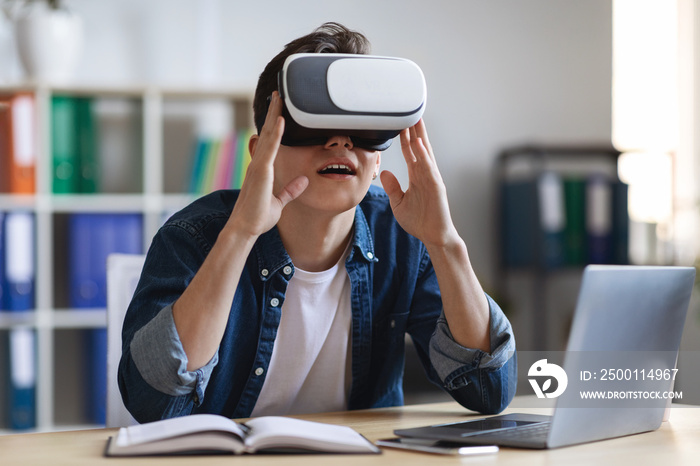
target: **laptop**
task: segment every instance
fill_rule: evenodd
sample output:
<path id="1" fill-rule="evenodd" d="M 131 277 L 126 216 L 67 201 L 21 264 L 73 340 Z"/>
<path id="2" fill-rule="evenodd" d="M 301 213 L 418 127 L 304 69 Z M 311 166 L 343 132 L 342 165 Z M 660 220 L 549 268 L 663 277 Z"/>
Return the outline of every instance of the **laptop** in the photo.
<path id="1" fill-rule="evenodd" d="M 584 271 L 563 365 L 564 379 L 550 377 L 550 382 L 537 381 L 536 371 L 551 363 L 541 359 L 530 367 L 528 378 L 538 396 L 558 393 L 552 416 L 517 413 L 501 415 L 470 421 L 395 430 L 394 434 L 402 438 L 429 439 L 474 444 L 537 449 L 555 448 L 656 430 L 660 427 L 670 400 L 657 394 L 672 392 L 676 361 L 695 276 L 694 267 L 656 266 L 619 266 L 589 265 Z M 583 392 L 603 394 L 607 399 L 583 399 Z"/>

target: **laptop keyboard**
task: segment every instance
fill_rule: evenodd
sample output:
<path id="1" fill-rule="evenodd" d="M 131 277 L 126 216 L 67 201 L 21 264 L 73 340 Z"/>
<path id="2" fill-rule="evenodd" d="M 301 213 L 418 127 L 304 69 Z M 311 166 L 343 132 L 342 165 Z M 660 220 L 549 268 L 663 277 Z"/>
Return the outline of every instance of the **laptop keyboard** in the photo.
<path id="1" fill-rule="evenodd" d="M 534 424 L 496 432 L 488 432 L 471 436 L 470 438 L 485 436 L 497 435 L 500 438 L 537 440 L 546 441 L 548 436 L 551 425 L 550 421 L 543 423 L 538 423 Z"/>

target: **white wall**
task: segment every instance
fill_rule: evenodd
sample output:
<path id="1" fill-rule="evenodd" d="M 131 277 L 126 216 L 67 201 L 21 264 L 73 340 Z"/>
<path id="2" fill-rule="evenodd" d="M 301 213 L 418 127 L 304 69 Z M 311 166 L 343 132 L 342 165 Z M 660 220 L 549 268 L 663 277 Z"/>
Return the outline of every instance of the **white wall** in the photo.
<path id="1" fill-rule="evenodd" d="M 288 41 L 307 33 L 324 21 L 334 20 L 365 33 L 373 43 L 373 53 L 409 57 L 423 68 L 428 84 L 428 102 L 425 118 L 448 190 L 455 222 L 467 243 L 477 271 L 487 287 L 492 283 L 494 240 L 491 172 L 493 159 L 503 147 L 524 142 L 575 143 L 609 143 L 611 116 L 611 1 L 511 0 L 380 0 L 328 1 L 138 0 L 69 0 L 68 4 L 85 19 L 87 41 L 76 81 L 100 84 L 142 83 L 181 84 L 213 83 L 253 89 L 261 69 Z M 10 45 L 9 25 L 0 21 L 0 81 L 16 78 L 20 73 Z M 404 180 L 401 156 L 396 147 L 384 155 L 384 168 L 395 167 Z M 208 54 L 200 52 L 207 43 Z M 212 10 L 202 12 L 204 4 Z"/>

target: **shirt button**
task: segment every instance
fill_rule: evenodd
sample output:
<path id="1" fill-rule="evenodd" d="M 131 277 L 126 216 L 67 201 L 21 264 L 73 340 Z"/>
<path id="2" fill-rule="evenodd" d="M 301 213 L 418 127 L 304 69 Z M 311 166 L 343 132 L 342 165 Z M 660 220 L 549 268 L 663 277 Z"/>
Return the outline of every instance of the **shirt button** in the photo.
<path id="1" fill-rule="evenodd" d="M 257 376 L 261 376 L 264 372 L 264 369 L 262 367 L 258 367 L 255 371 L 255 375 Z"/>
<path id="2" fill-rule="evenodd" d="M 279 304 L 279 299 L 275 298 L 272 298 L 270 301 L 270 305 L 273 307 L 277 307 Z"/>
<path id="3" fill-rule="evenodd" d="M 291 266 L 285 266 L 283 269 L 284 276 L 285 275 L 290 275 L 292 273 L 292 269 Z"/>
<path id="4" fill-rule="evenodd" d="M 369 259 L 373 259 L 374 256 L 372 252 L 368 252 L 367 254 L 367 258 Z"/>
<path id="5" fill-rule="evenodd" d="M 267 277 L 269 274 L 269 273 L 268 269 L 263 269 L 261 270 L 261 274 L 263 277 Z"/>
<path id="6" fill-rule="evenodd" d="M 390 322 L 390 326 L 392 329 L 395 328 L 396 325 L 395 320 L 391 320 Z"/>

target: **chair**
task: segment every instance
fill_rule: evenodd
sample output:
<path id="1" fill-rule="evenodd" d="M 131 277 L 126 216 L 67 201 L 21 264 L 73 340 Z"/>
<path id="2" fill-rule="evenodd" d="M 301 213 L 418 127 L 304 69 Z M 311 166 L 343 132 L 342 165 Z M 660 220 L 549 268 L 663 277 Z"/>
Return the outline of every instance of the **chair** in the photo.
<path id="1" fill-rule="evenodd" d="M 118 367 L 121 356 L 121 334 L 123 322 L 127 308 L 132 298 L 142 270 L 145 259 L 145 255 L 119 254 L 110 254 L 107 259 L 107 389 L 106 412 L 106 427 L 123 427 L 137 423 L 124 406 L 117 383 L 117 375 Z"/>

